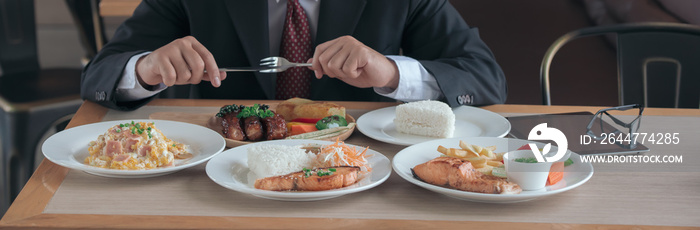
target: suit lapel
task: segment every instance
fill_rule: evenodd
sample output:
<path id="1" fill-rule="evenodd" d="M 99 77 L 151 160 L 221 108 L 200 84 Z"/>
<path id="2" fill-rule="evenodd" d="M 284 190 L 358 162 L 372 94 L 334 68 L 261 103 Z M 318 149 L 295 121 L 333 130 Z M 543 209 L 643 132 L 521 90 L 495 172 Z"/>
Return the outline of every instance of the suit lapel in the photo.
<path id="1" fill-rule="evenodd" d="M 346 35 L 352 35 L 365 6 L 367 0 L 321 0 L 321 3 L 318 22 L 317 35 L 314 41 L 316 45 Z"/>
<path id="2" fill-rule="evenodd" d="M 247 59 L 252 66 L 257 66 L 262 58 L 270 56 L 269 45 L 269 37 L 268 10 L 267 1 L 261 0 L 241 0 L 239 1 L 225 1 L 227 7 L 232 21 L 246 54 Z M 255 72 L 256 77 L 268 98 L 274 98 L 276 77 Z"/>

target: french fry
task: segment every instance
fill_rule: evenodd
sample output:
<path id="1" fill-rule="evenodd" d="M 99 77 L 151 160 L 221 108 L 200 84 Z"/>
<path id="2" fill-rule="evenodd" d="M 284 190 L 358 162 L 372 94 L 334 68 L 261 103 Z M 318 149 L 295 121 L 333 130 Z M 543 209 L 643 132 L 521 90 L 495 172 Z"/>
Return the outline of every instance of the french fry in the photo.
<path id="1" fill-rule="evenodd" d="M 476 171 L 478 171 L 486 175 L 492 175 L 492 171 L 494 167 L 489 165 L 486 165 L 486 166 L 479 168 L 476 169 Z"/>
<path id="2" fill-rule="evenodd" d="M 465 149 L 463 150 L 467 150 L 469 149 L 469 145 L 464 142 L 465 141 L 460 140 L 459 143 L 460 148 Z"/>
<path id="3" fill-rule="evenodd" d="M 500 152 L 502 153 L 495 153 L 495 160 L 500 161 L 504 160 L 503 159 L 503 155 L 505 155 L 505 152 Z"/>
<path id="4" fill-rule="evenodd" d="M 472 146 L 472 145 L 466 143 L 460 140 L 459 146 L 463 149 L 469 151 L 478 155 L 478 152 L 473 149 Z"/>
<path id="5" fill-rule="evenodd" d="M 493 151 L 489 149 L 483 148 L 481 152 L 480 151 L 480 155 L 485 156 L 486 156 L 491 159 L 495 159 L 496 156 L 495 155 Z"/>
<path id="6" fill-rule="evenodd" d="M 475 157 L 471 158 L 467 158 L 466 160 L 471 162 L 472 166 L 475 168 L 481 168 L 485 166 L 487 161 L 487 159 L 486 158 L 478 157 Z"/>
<path id="7" fill-rule="evenodd" d="M 437 151 L 443 154 L 447 155 L 448 149 L 445 147 L 441 145 L 439 147 L 438 145 Z"/>
<path id="8" fill-rule="evenodd" d="M 504 164 L 500 161 L 488 160 L 487 163 L 488 166 L 498 167 Z"/>
<path id="9" fill-rule="evenodd" d="M 459 158 L 463 158 L 467 156 L 467 151 L 465 150 L 453 148 L 449 148 L 451 149 L 448 149 L 448 156 L 453 156 Z"/>
<path id="10" fill-rule="evenodd" d="M 473 147 L 474 152 L 481 156 L 482 155 L 483 155 L 482 153 L 483 147 L 476 145 L 471 145 L 472 149 Z"/>
<path id="11" fill-rule="evenodd" d="M 443 146 L 438 146 L 438 151 L 448 156 L 457 158 L 469 161 L 476 170 L 483 173 L 487 175 L 492 175 L 492 171 L 494 167 L 498 167 L 504 164 L 501 162 L 505 153 L 495 153 L 496 146 L 492 146 L 484 147 L 476 145 L 472 145 L 460 140 L 459 143 L 459 148 L 447 148 Z"/>

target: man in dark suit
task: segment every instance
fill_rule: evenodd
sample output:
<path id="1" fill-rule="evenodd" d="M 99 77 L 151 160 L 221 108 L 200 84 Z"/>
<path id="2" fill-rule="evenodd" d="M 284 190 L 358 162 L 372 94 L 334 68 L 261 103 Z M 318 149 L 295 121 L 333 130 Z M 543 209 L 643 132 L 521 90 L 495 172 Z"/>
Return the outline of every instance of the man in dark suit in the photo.
<path id="1" fill-rule="evenodd" d="M 406 101 L 432 99 L 446 101 L 450 106 L 504 103 L 506 96 L 505 79 L 491 52 L 479 37 L 477 29 L 468 27 L 455 9 L 445 0 L 287 0 L 302 7 L 308 17 L 314 50 L 309 62 L 313 63 L 309 99 L 318 100 L 386 101 L 392 98 Z M 193 97 L 230 99 L 276 99 L 276 75 L 267 73 L 229 73 L 206 70 L 235 66 L 257 66 L 260 60 L 269 56 L 279 56 L 280 23 L 285 22 L 284 15 L 287 4 L 286 0 L 196 1 L 155 1 L 145 0 L 116 32 L 113 38 L 88 65 L 83 73 L 82 97 L 111 108 L 127 110 L 136 108 L 144 104 L 163 88 L 174 85 L 195 84 Z"/>

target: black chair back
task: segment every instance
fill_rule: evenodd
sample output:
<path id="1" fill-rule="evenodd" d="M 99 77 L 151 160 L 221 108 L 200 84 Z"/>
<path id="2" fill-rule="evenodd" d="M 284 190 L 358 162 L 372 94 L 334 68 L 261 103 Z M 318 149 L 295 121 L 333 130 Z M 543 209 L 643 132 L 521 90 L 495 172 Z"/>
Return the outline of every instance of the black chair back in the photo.
<path id="1" fill-rule="evenodd" d="M 541 79 L 543 104 L 551 105 L 549 70 L 552 60 L 559 49 L 567 43 L 578 38 L 612 33 L 617 35 L 618 82 L 619 104 L 643 104 L 648 107 L 695 108 L 700 108 L 700 74 L 700 66 L 698 62 L 700 58 L 700 27 L 688 24 L 672 23 L 632 23 L 607 26 L 591 27 L 569 32 L 554 42 L 545 55 L 541 67 Z"/>
<path id="2" fill-rule="evenodd" d="M 20 0 L 0 0 L 0 39 L 0 68 L 2 71 L 0 77 L 10 75 L 26 73 L 35 73 L 39 71 L 39 67 L 36 41 L 37 41 L 35 21 L 34 1 Z"/>
<path id="3" fill-rule="evenodd" d="M 700 30 L 690 30 L 686 31 L 681 29 L 665 30 L 660 28 L 650 32 L 638 31 L 632 31 L 618 34 L 618 58 L 621 81 L 621 99 L 623 104 L 643 104 L 649 107 L 700 108 L 700 54 Z"/>

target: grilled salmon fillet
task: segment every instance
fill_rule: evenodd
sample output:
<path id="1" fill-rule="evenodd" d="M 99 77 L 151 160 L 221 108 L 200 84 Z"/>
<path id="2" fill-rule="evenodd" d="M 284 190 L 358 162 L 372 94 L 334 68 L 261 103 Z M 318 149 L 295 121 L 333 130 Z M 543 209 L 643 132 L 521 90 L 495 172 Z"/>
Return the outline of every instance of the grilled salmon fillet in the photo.
<path id="1" fill-rule="evenodd" d="M 503 178 L 484 174 L 475 170 L 470 162 L 456 158 L 450 157 L 439 157 L 422 164 L 416 165 L 412 170 L 414 176 L 423 181 L 431 184 L 465 191 L 494 194 L 519 194 L 522 190 L 519 185 L 508 181 Z"/>
<path id="2" fill-rule="evenodd" d="M 277 191 L 318 191 L 334 189 L 346 187 L 355 183 L 359 180 L 360 167 L 350 166 L 340 166 L 336 167 L 318 168 L 310 171 L 308 178 L 305 172 L 301 171 L 279 176 L 268 177 L 255 180 L 254 187 L 258 189 Z M 328 172 L 330 168 L 337 170 L 330 175 L 318 176 L 317 172 L 320 170 Z"/>

